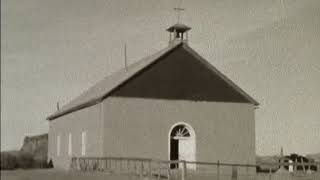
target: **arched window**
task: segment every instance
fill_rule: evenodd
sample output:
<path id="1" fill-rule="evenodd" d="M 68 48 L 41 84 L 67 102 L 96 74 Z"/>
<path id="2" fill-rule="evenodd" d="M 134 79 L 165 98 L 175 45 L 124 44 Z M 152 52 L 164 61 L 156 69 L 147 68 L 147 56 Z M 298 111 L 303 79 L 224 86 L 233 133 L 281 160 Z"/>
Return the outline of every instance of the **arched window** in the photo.
<path id="1" fill-rule="evenodd" d="M 169 160 L 173 161 L 177 160 L 196 161 L 196 156 L 195 158 L 196 150 L 196 144 L 195 131 L 189 124 L 182 122 L 174 124 L 170 129 L 169 134 Z M 195 169 L 195 165 L 191 164 L 190 166 L 190 164 L 186 166 L 189 169 Z M 177 168 L 180 166 L 177 164 L 172 164 L 171 163 L 170 168 Z"/>
<path id="2" fill-rule="evenodd" d="M 184 125 L 178 125 L 172 129 L 171 134 L 171 138 L 177 139 L 185 137 L 190 137 L 190 133 L 186 126 Z"/>

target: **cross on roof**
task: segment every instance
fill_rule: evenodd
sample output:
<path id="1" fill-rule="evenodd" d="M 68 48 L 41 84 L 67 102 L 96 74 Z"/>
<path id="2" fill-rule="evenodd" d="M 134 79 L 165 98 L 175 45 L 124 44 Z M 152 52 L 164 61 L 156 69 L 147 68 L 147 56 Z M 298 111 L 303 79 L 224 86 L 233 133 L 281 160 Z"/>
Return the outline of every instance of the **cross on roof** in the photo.
<path id="1" fill-rule="evenodd" d="M 177 7 L 179 8 L 174 8 L 174 9 L 177 13 L 177 20 L 179 24 L 180 21 L 180 15 L 181 11 L 182 11 L 186 10 L 183 8 Z"/>

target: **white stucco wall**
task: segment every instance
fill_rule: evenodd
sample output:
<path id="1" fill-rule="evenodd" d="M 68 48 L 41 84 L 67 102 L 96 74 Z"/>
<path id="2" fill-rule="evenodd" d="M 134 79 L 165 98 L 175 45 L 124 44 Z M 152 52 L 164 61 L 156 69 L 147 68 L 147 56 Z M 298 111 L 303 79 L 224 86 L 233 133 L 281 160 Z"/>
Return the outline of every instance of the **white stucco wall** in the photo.
<path id="1" fill-rule="evenodd" d="M 103 142 L 102 137 L 103 123 L 101 120 L 101 104 L 97 104 L 97 105 L 74 112 L 58 118 L 50 122 L 49 131 L 49 137 L 48 160 L 52 159 L 55 168 L 69 169 L 70 165 L 71 156 L 80 157 L 82 156 L 81 151 L 82 147 L 81 146 L 81 135 L 83 131 L 86 131 L 86 152 L 85 156 L 101 156 L 103 151 Z M 73 156 L 68 155 L 68 145 L 69 133 L 73 134 L 72 135 L 72 155 Z M 57 146 L 56 141 L 58 135 L 60 135 L 60 157 L 57 156 Z"/>
<path id="2" fill-rule="evenodd" d="M 243 103 L 201 102 L 178 100 L 162 100 L 131 98 L 109 97 L 102 102 L 96 105 L 61 117 L 50 122 L 49 135 L 49 148 L 48 157 L 53 160 L 54 166 L 57 168 L 69 169 L 70 165 L 70 160 L 71 156 L 68 155 L 68 139 L 69 133 L 72 133 L 72 156 L 81 157 L 81 132 L 85 130 L 87 134 L 86 156 L 116 156 L 141 157 L 163 159 L 169 159 L 168 144 L 168 136 L 171 126 L 178 122 L 184 122 L 189 124 L 194 128 L 196 135 L 196 161 L 222 162 L 233 163 L 255 163 L 255 132 L 254 105 Z M 61 145 L 60 156 L 57 157 L 56 137 L 59 133 L 61 140 Z"/>
<path id="3" fill-rule="evenodd" d="M 170 127 L 177 122 L 185 122 L 189 124 L 194 128 L 196 135 L 196 160 L 201 161 L 218 162 L 216 161 L 235 163 L 255 163 L 255 132 L 254 105 L 243 103 L 200 102 L 196 102 L 177 100 L 161 100 L 149 99 L 127 98 L 111 97 L 103 101 L 104 121 L 105 121 L 104 128 L 104 155 L 109 156 L 127 156 L 153 158 L 168 159 L 168 135 Z"/>

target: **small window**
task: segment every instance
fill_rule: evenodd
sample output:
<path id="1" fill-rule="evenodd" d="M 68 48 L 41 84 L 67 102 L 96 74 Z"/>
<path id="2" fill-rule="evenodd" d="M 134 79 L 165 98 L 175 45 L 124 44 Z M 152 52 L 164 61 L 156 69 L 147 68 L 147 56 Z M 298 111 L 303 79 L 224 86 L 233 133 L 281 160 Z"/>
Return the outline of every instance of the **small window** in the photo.
<path id="1" fill-rule="evenodd" d="M 57 156 L 60 156 L 60 148 L 61 142 L 60 135 L 57 135 Z"/>
<path id="2" fill-rule="evenodd" d="M 73 134 L 69 133 L 68 140 L 68 155 L 71 156 L 72 156 L 72 135 Z"/>
<path id="3" fill-rule="evenodd" d="M 81 137 L 82 141 L 80 142 L 82 142 L 82 146 L 81 153 L 83 157 L 86 153 L 86 131 L 83 131 L 82 134 L 82 139 Z"/>

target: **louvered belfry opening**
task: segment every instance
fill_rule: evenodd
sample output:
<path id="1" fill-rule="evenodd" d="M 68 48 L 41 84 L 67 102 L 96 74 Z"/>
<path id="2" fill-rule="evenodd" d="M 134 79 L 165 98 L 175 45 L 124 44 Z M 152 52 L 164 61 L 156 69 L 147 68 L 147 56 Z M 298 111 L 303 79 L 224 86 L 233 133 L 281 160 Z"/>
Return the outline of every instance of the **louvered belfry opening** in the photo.
<path id="1" fill-rule="evenodd" d="M 167 32 L 168 30 L 170 36 L 169 39 L 169 44 L 170 44 L 174 42 L 179 41 L 187 42 L 188 40 L 188 32 L 191 28 L 188 26 L 184 24 L 180 23 L 177 23 L 167 29 Z"/>

